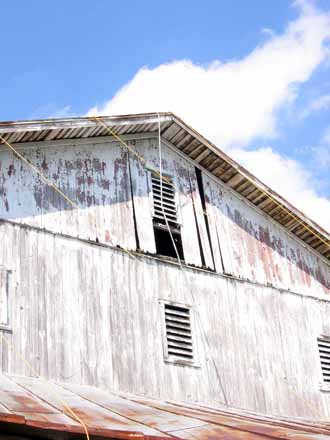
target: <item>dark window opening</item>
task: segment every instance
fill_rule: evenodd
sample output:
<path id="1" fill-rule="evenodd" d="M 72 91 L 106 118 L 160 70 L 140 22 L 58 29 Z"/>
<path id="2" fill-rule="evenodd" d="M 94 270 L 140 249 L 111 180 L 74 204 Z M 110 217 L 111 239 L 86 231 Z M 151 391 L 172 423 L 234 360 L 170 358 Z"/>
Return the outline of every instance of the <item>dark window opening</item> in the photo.
<path id="1" fill-rule="evenodd" d="M 176 251 L 177 250 L 180 260 L 183 260 L 184 258 L 180 229 L 170 227 L 171 231 L 172 239 L 169 231 L 167 226 L 154 220 L 154 232 L 155 236 L 156 250 L 157 254 L 178 259 Z M 175 246 L 174 248 L 172 238 L 174 239 Z"/>
<path id="2" fill-rule="evenodd" d="M 330 337 L 329 339 L 327 338 L 319 337 L 317 341 L 318 341 L 318 346 L 321 365 L 323 380 L 324 384 L 330 385 Z"/>
<path id="3" fill-rule="evenodd" d="M 175 197 L 175 189 L 173 183 L 167 176 L 161 181 L 159 176 L 154 173 L 151 176 L 153 204 L 153 224 L 156 248 L 157 254 L 168 257 L 184 259 L 180 227 L 177 216 L 177 207 Z"/>

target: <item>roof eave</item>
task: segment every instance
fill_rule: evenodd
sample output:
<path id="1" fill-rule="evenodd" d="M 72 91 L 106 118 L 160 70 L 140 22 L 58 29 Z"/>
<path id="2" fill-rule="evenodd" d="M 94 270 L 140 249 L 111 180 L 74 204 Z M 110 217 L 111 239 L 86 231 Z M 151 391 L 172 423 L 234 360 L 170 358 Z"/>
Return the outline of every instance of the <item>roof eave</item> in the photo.
<path id="1" fill-rule="evenodd" d="M 121 136 L 128 132 L 131 134 L 157 132 L 160 122 L 163 138 L 195 162 L 199 166 L 212 174 L 253 205 L 281 225 L 289 232 L 301 240 L 329 262 L 330 258 L 330 233 L 323 228 L 262 182 L 181 119 L 171 112 L 149 113 L 112 116 L 94 116 L 28 121 L 12 121 L 0 123 L 0 132 L 8 142 L 16 144 L 69 139 L 92 138 L 110 135 L 105 126 L 116 127 L 116 132 Z M 188 146 L 183 147 L 185 138 L 188 138 Z M 219 165 L 214 168 L 216 161 Z M 201 149 L 205 152 L 200 154 Z"/>

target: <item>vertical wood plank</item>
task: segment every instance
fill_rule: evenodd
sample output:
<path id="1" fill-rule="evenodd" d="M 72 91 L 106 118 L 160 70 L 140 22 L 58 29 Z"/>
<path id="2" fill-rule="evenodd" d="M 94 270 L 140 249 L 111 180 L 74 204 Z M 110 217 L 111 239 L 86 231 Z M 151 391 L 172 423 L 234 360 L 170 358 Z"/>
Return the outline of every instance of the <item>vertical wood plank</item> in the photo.
<path id="1" fill-rule="evenodd" d="M 201 199 L 198 187 L 196 173 L 194 169 L 190 171 L 190 177 L 191 191 L 195 215 L 202 248 L 206 267 L 214 269 L 214 265 L 211 250 L 207 231 L 205 222 L 205 218 L 201 201 Z"/>
<path id="2" fill-rule="evenodd" d="M 153 231 L 152 212 L 149 195 L 150 193 L 148 174 L 148 170 L 146 168 L 136 156 L 130 155 L 130 166 L 132 185 L 136 223 L 140 249 L 145 252 L 152 253 L 152 254 L 156 253 L 156 248 L 154 235 Z"/>
<path id="3" fill-rule="evenodd" d="M 181 224 L 181 236 L 184 254 L 185 263 L 200 266 L 202 265 L 193 206 L 190 182 L 190 174 L 194 172 L 194 167 L 185 161 L 181 156 L 177 155 L 165 145 L 162 145 L 162 170 L 163 174 L 171 177 L 175 188 L 178 201 L 178 213 Z M 155 170 L 159 171 L 159 151 L 157 139 L 149 139 L 142 141 L 137 141 L 135 147 L 141 156 L 145 158 L 149 165 Z"/>
<path id="4" fill-rule="evenodd" d="M 193 170 L 192 166 L 187 167 L 178 157 L 174 162 L 174 164 L 177 178 L 174 180 L 178 189 L 178 194 L 181 218 L 182 223 L 181 232 L 183 250 L 185 262 L 196 266 L 202 266 L 202 264 L 195 218 L 190 182 L 190 174 Z"/>
<path id="5" fill-rule="evenodd" d="M 223 254 L 227 255 L 226 262 L 226 272 L 231 273 L 232 272 L 230 263 L 228 265 L 228 259 L 230 261 L 230 255 L 228 252 L 228 245 L 222 217 L 221 206 L 223 195 L 220 187 L 215 184 L 207 175 L 203 174 L 203 184 L 205 197 L 206 209 L 209 224 L 210 236 L 215 264 L 216 271 L 220 273 L 224 271 L 223 262 Z"/>
<path id="6" fill-rule="evenodd" d="M 41 374 L 54 380 L 75 383 L 86 383 L 105 388 L 175 400 L 199 401 L 209 405 L 219 405 L 223 403 L 222 387 L 231 406 L 276 415 L 315 417 L 314 411 L 322 418 L 328 416 L 329 396 L 319 391 L 321 373 L 316 339 L 318 335 L 329 332 L 329 301 L 321 300 L 249 282 L 226 278 L 208 272 L 185 269 L 150 259 L 133 259 L 121 252 L 7 224 L 0 224 L 0 234 L 6 249 L 0 248 L 0 266 L 11 264 L 16 287 L 13 305 L 12 338 L 15 349 L 22 353 Z M 187 369 L 164 363 L 158 299 L 165 299 L 197 307 L 201 325 L 196 325 L 201 369 Z M 1 347 L 1 369 L 11 374 L 32 375 L 30 371 L 14 353 Z M 210 346 L 204 344 L 202 331 L 206 332 Z M 148 369 L 144 366 L 148 358 Z M 214 361 L 219 369 L 216 373 Z"/>

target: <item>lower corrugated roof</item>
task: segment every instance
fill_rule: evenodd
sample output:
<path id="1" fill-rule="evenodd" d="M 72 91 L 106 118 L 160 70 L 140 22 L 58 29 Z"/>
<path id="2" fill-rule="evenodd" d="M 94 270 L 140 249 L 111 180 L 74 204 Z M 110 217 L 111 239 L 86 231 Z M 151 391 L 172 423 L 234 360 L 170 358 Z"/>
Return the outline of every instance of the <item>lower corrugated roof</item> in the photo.
<path id="1" fill-rule="evenodd" d="M 297 237 L 330 261 L 330 234 L 321 227 L 260 181 L 214 145 L 172 113 L 149 113 L 132 115 L 99 117 L 100 122 L 90 117 L 55 119 L 32 121 L 0 122 L 0 135 L 10 143 L 17 144 L 57 140 L 93 138 L 110 135 L 105 125 L 111 126 L 119 136 L 125 136 L 131 134 L 156 133 L 160 122 L 162 138 L 195 162 L 196 165 L 208 171 L 263 212 L 279 223 L 288 231 Z"/>
<path id="2" fill-rule="evenodd" d="M 28 436 L 39 435 L 43 438 L 55 438 L 60 433 L 84 436 L 84 429 L 66 408 L 67 404 L 86 425 L 91 438 L 138 439 L 174 438 L 183 439 L 230 439 L 234 440 L 250 438 L 261 439 L 282 439 L 293 438 L 300 440 L 330 438 L 330 424 L 323 422 L 291 421 L 265 417 L 183 403 L 164 401 L 122 394 L 116 394 L 92 387 L 79 385 L 47 383 L 41 379 L 0 375 L 0 433 L 24 434 Z"/>

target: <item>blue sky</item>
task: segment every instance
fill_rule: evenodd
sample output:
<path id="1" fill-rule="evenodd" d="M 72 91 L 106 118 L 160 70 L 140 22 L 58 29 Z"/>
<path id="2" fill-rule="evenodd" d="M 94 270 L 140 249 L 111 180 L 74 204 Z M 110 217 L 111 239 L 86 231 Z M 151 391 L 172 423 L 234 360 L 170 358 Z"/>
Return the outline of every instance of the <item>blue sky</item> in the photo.
<path id="1" fill-rule="evenodd" d="M 108 0 L 98 0 L 92 3 L 82 0 L 58 1 L 52 3 L 33 0 L 27 2 L 1 2 L 1 16 L 6 17 L 0 29 L 1 41 L 6 42 L 2 48 L 3 67 L 0 72 L 0 94 L 3 105 L 0 110 L 0 119 L 23 119 L 37 116 L 45 117 L 70 105 L 74 113 L 83 114 L 92 106 L 108 99 L 144 65 L 152 67 L 177 59 L 190 59 L 197 63 L 207 63 L 217 58 L 224 60 L 242 57 L 252 50 L 262 39 L 261 29 L 266 27 L 281 31 L 288 20 L 294 17 L 295 12 L 288 1 L 267 2 L 260 0 L 249 2 L 242 0 L 193 2 L 185 0 L 166 2 L 166 6 L 153 1 L 125 2 L 112 2 Z"/>
<path id="2" fill-rule="evenodd" d="M 318 222 L 330 230 L 330 64 L 329 49 L 330 27 L 329 0 L 309 1 L 219 0 L 198 2 L 169 0 L 165 3 L 147 1 L 129 2 L 59 0 L 54 3 L 32 0 L 28 2 L 1 2 L 2 68 L 0 72 L 0 120 L 10 120 L 83 115 L 87 113 L 126 113 L 142 111 L 173 111 L 251 170 L 259 177 Z"/>

